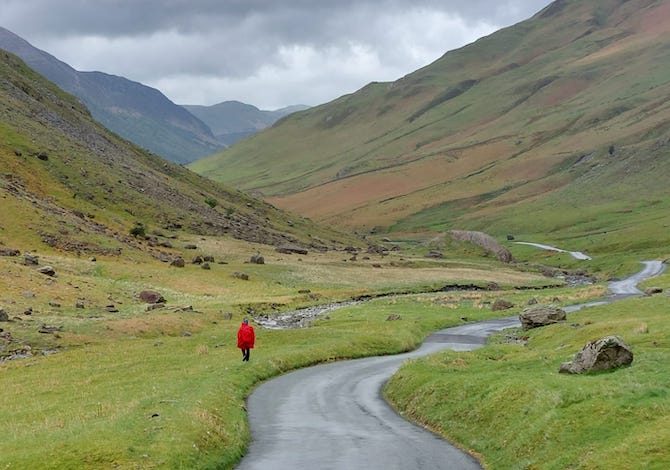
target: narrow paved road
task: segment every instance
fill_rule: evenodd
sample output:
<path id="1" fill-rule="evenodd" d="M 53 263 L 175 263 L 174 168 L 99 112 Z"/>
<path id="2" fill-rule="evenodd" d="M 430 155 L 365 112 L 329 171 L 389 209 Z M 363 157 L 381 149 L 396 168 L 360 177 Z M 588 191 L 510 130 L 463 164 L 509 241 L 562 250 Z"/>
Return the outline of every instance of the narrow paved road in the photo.
<path id="1" fill-rule="evenodd" d="M 430 336 L 419 349 L 410 353 L 393 356 L 375 357 L 329 364 L 302 369 L 279 377 L 260 386 L 251 396 L 248 403 L 252 440 L 247 456 L 243 459 L 238 468 L 243 470 L 250 469 L 367 469 L 481 469 L 476 460 L 438 437 L 408 422 L 395 413 L 381 396 L 381 387 L 405 360 L 430 354 L 447 348 L 460 351 L 471 350 L 482 346 L 490 334 L 519 324 L 516 317 L 487 321 L 445 329 Z M 630 282 L 613 283 L 613 293 L 630 295 L 638 292 L 635 285 L 643 279 L 661 273 L 664 266 L 659 262 L 646 262 L 645 270 L 632 277 Z"/>

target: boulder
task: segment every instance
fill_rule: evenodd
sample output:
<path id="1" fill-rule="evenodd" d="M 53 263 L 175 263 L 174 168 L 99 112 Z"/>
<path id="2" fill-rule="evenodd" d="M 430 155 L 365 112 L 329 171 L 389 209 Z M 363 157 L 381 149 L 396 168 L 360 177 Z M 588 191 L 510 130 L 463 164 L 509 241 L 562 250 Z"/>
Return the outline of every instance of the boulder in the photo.
<path id="1" fill-rule="evenodd" d="M 199 265 L 203 263 L 204 261 L 203 257 L 198 255 L 193 258 L 191 263 L 194 264 Z"/>
<path id="2" fill-rule="evenodd" d="M 50 266 L 43 266 L 38 269 L 38 273 L 39 271 L 40 273 L 48 276 L 53 277 L 57 274 L 54 268 Z"/>
<path id="3" fill-rule="evenodd" d="M 255 254 L 250 257 L 250 263 L 255 264 L 265 264 L 264 257 L 258 253 Z"/>
<path id="4" fill-rule="evenodd" d="M 35 266 L 39 265 L 39 257 L 35 255 L 33 255 L 29 253 L 25 253 L 24 256 L 24 265 L 29 266 Z"/>
<path id="5" fill-rule="evenodd" d="M 15 249 L 0 247 L 0 256 L 8 256 L 12 257 L 20 255 L 20 251 Z"/>
<path id="6" fill-rule="evenodd" d="M 184 249 L 191 250 L 196 250 L 198 248 L 197 245 L 193 244 L 186 244 L 185 246 L 184 244 Z"/>
<path id="7" fill-rule="evenodd" d="M 533 297 L 528 300 L 527 303 L 528 306 L 535 305 L 539 303 L 537 298 Z"/>
<path id="8" fill-rule="evenodd" d="M 235 272 L 231 275 L 235 278 L 243 280 L 249 280 L 249 278 L 248 274 L 240 272 Z"/>
<path id="9" fill-rule="evenodd" d="M 85 308 L 85 304 L 84 301 L 78 300 L 77 302 L 76 300 L 75 308 L 79 309 L 83 309 Z"/>
<path id="10" fill-rule="evenodd" d="M 9 317 L 7 313 L 4 309 L 0 309 L 0 322 L 7 322 L 9 321 Z"/>
<path id="11" fill-rule="evenodd" d="M 62 331 L 63 327 L 61 326 L 52 326 L 44 324 L 38 329 L 38 333 L 45 334 L 53 334 Z"/>
<path id="12" fill-rule="evenodd" d="M 496 299 L 492 305 L 490 310 L 495 311 L 506 310 L 514 307 L 513 303 L 504 299 Z"/>
<path id="13" fill-rule="evenodd" d="M 523 329 L 527 330 L 560 322 L 566 320 L 566 312 L 560 308 L 552 305 L 537 305 L 526 307 L 519 316 Z"/>
<path id="14" fill-rule="evenodd" d="M 176 267 L 182 268 L 185 267 L 185 260 L 179 256 L 172 261 L 170 265 Z"/>
<path id="15" fill-rule="evenodd" d="M 209 263 L 206 262 L 201 265 L 201 269 L 206 270 L 211 270 L 211 267 Z"/>
<path id="16" fill-rule="evenodd" d="M 442 252 L 431 250 L 433 251 L 429 251 L 426 255 L 425 254 L 426 258 L 440 259 L 444 258 L 444 256 Z"/>
<path id="17" fill-rule="evenodd" d="M 203 261 L 205 262 L 214 263 L 215 261 L 215 260 L 214 256 L 210 255 L 204 255 L 203 257 Z"/>
<path id="18" fill-rule="evenodd" d="M 559 371 L 561 373 L 578 374 L 610 370 L 631 364 L 633 360 L 633 353 L 630 348 L 622 339 L 617 336 L 606 336 L 606 337 L 593 341 L 584 346 L 582 350 L 575 355 L 573 361 L 561 364 Z"/>
<path id="19" fill-rule="evenodd" d="M 277 247 L 275 251 L 285 254 L 296 254 L 307 255 L 309 251 L 305 249 L 296 245 L 282 245 L 278 247 Z"/>
<path id="20" fill-rule="evenodd" d="M 650 296 L 657 294 L 659 294 L 663 292 L 663 288 L 657 287 L 651 287 L 644 290 L 645 295 Z"/>
<path id="21" fill-rule="evenodd" d="M 138 294 L 139 299 L 146 303 L 151 304 L 165 303 L 166 302 L 163 296 L 159 292 L 150 290 L 144 290 Z"/>

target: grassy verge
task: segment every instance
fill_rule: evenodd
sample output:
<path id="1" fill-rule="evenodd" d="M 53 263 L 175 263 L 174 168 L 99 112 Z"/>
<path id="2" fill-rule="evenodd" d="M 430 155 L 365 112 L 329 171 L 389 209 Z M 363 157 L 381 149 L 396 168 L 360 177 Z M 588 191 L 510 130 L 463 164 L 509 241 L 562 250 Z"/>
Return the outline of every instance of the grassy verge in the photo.
<path id="1" fill-rule="evenodd" d="M 670 360 L 670 320 L 667 313 L 668 296 L 663 294 L 655 297 L 632 299 L 575 313 L 563 324 L 522 333 L 528 336 L 527 345 L 505 344 L 505 332 L 486 347 L 470 353 L 447 352 L 406 364 L 385 388 L 385 396 L 401 413 L 481 455 L 486 465 L 491 468 L 666 468 L 670 465 L 670 392 L 667 379 Z M 583 376 L 558 375 L 558 367 L 589 341 L 609 334 L 618 334 L 634 349 L 635 359 L 631 367 L 608 373 Z M 666 275 L 646 283 L 668 288 L 670 276 Z"/>
<path id="2" fill-rule="evenodd" d="M 0 343 L 1 355 L 29 345 L 36 357 L 0 363 L 0 388 L 3 392 L 0 421 L 0 468 L 229 468 L 241 457 L 249 438 L 243 401 L 256 383 L 291 369 L 344 358 L 395 353 L 414 348 L 428 333 L 446 326 L 501 315 L 489 309 L 496 296 L 507 295 L 520 304 L 533 294 L 549 295 L 550 291 L 512 291 L 514 285 L 540 285 L 545 279 L 485 263 L 468 261 L 402 265 L 398 255 L 355 262 L 343 261 L 341 253 L 315 254 L 300 257 L 279 255 L 270 248 L 241 242 L 198 238 L 199 250 L 229 264 L 214 264 L 208 272 L 193 264 L 178 270 L 136 252 L 122 258 L 100 256 L 96 262 L 51 251 L 40 253 L 41 263 L 55 266 L 58 277 L 45 277 L 15 258 L 0 258 L 2 303 L 11 320 L 0 325 L 14 340 Z M 396 290 L 417 291 L 422 287 L 458 283 L 500 283 L 505 292 L 457 292 L 380 299 L 334 312 L 308 329 L 291 331 L 257 331 L 258 343 L 250 364 L 242 364 L 234 337 L 246 304 L 280 304 L 282 309 L 361 294 Z M 135 294 L 146 288 L 159 290 L 168 300 L 168 307 L 193 305 L 194 311 L 159 310 L 148 313 Z M 266 258 L 266 265 L 245 264 L 249 255 L 259 249 Z M 586 291 L 563 289 L 565 300 L 591 294 Z M 63 328 L 54 334 L 37 333 L 42 323 Z M 236 270 L 250 274 L 249 282 L 231 277 Z M 401 314 L 402 321 L 385 321 L 390 313 Z M 104 307 L 112 302 L 119 311 L 111 313 Z M 308 296 L 297 292 L 306 287 L 312 290 Z M 84 309 L 74 308 L 77 301 L 83 301 Z M 21 313 L 32 307 L 32 316 Z"/>

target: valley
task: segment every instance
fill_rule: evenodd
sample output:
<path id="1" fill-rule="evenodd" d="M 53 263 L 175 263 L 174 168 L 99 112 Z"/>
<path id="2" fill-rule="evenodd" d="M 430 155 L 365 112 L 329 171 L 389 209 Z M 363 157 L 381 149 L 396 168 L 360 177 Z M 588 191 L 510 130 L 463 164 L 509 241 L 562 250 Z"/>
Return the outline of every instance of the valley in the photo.
<path id="1" fill-rule="evenodd" d="M 407 468 L 665 468 L 670 466 L 669 318 L 670 200 L 665 181 L 669 177 L 670 3 L 665 0 L 557 0 L 528 19 L 445 54 L 434 62 L 393 82 L 375 82 L 326 104 L 266 111 L 238 102 L 178 107 L 159 91 L 117 76 L 77 71 L 0 27 L 0 39 L 29 58 L 0 50 L 0 469 Z M 613 336 L 625 343 L 631 359 L 606 370 L 563 373 L 565 361 L 578 362 L 585 344 Z M 246 318 L 256 331 L 249 362 L 242 361 L 236 334 Z M 298 46 L 260 68 L 271 76 L 277 64 L 317 58 Z M 199 10 L 192 24 L 166 22 L 175 36 L 208 23 Z M 122 111 L 111 101 L 109 90 L 137 92 Z M 123 132 L 103 115 L 111 113 L 146 143 Z M 142 28 L 131 36 L 133 45 L 147 39 Z M 231 148 L 185 165 L 230 143 Z"/>

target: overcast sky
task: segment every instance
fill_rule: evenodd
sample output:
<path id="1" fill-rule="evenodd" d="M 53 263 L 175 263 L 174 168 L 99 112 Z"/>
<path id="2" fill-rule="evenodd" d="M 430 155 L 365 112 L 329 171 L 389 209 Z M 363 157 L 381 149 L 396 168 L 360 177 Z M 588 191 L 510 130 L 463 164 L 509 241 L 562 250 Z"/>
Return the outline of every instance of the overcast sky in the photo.
<path id="1" fill-rule="evenodd" d="M 369 82 L 394 80 L 435 60 L 447 51 L 469 43 L 500 28 L 528 18 L 548 4 L 550 0 L 189 0 L 0 0 L 0 24 L 79 70 L 97 70 L 126 77 L 158 88 L 176 103 L 209 105 L 228 100 L 240 100 L 269 110 L 293 104 L 316 105 L 357 90 Z"/>

